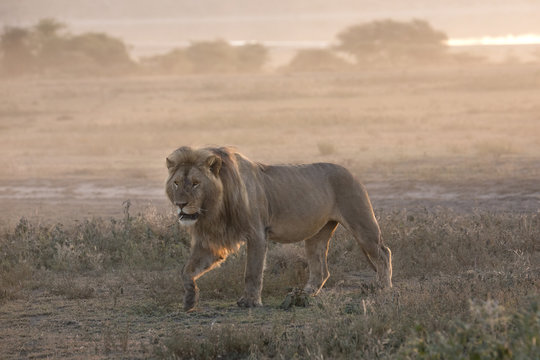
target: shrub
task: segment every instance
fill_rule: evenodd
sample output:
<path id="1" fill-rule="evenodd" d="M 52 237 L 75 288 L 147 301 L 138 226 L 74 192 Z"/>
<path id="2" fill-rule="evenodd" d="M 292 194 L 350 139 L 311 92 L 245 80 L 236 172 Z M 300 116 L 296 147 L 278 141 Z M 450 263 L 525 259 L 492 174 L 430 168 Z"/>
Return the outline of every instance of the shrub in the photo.
<path id="1" fill-rule="evenodd" d="M 202 41 L 192 43 L 186 50 L 186 56 L 192 65 L 195 72 L 233 72 L 235 68 L 236 55 L 233 47 L 227 42 L 223 40 L 216 40 L 214 41 Z"/>
<path id="2" fill-rule="evenodd" d="M 334 145 L 330 143 L 324 142 L 319 142 L 317 145 L 319 152 L 320 155 L 331 155 L 335 153 L 336 151 L 336 149 Z"/>
<path id="3" fill-rule="evenodd" d="M 491 157 L 497 161 L 501 156 L 514 154 L 516 152 L 513 147 L 512 144 L 505 141 L 489 140 L 478 142 L 473 145 L 478 155 Z"/>
<path id="4" fill-rule="evenodd" d="M 349 63 L 328 49 L 305 49 L 298 52 L 290 62 L 286 68 L 286 70 L 301 72 L 303 71 L 307 72 L 316 71 L 337 71 L 346 69 L 350 67 Z"/>
<path id="5" fill-rule="evenodd" d="M 72 52 L 82 54 L 93 60 L 97 65 L 105 68 L 110 67 L 131 66 L 132 62 L 129 56 L 126 45 L 121 40 L 102 33 L 87 33 L 70 37 L 66 43 L 66 52 Z"/>
<path id="6" fill-rule="evenodd" d="M 145 58 L 142 62 L 143 68 L 151 72 L 170 74 L 201 73 L 221 73 L 244 72 L 253 72 L 260 71 L 268 59 L 268 52 L 266 48 L 259 44 L 248 44 L 240 46 L 233 46 L 224 40 L 217 40 L 213 41 L 207 41 L 193 42 L 190 46 L 185 49 L 175 49 L 163 55 L 158 55 Z"/>
<path id="7" fill-rule="evenodd" d="M 183 49 L 174 49 L 165 54 L 152 56 L 141 59 L 141 65 L 144 71 L 147 71 L 151 73 L 157 73 L 174 74 L 174 75 L 190 73 L 193 71 L 193 65 L 186 55 L 186 51 Z"/>
<path id="8" fill-rule="evenodd" d="M 394 64 L 399 63 L 430 62 L 440 60 L 445 56 L 447 36 L 443 32 L 433 29 L 428 22 L 421 20 L 413 20 L 409 22 L 403 22 L 391 20 L 378 20 L 372 22 L 356 25 L 348 28 L 337 35 L 339 42 L 335 49 L 348 53 L 355 57 L 358 63 Z"/>

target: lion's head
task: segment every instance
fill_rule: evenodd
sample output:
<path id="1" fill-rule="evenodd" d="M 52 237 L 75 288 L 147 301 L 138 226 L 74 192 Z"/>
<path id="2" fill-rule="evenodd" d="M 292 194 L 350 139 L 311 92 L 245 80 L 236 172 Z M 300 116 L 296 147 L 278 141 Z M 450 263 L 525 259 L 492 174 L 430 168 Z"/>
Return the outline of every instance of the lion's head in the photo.
<path id="1" fill-rule="evenodd" d="M 180 147 L 167 157 L 166 162 L 169 174 L 166 184 L 166 192 L 170 201 L 177 209 L 179 223 L 187 228 L 200 241 L 207 242 L 205 246 L 214 249 L 216 253 L 224 254 L 237 248 L 251 228 L 248 197 L 245 183 L 240 173 L 238 161 L 240 155 L 230 148 L 215 148 L 193 149 L 189 147 Z"/>
<path id="2" fill-rule="evenodd" d="M 195 151 L 188 147 L 181 147 L 167 157 L 166 162 L 169 173 L 166 186 L 166 192 L 170 201 L 177 209 L 178 218 L 181 225 L 188 226 L 194 225 L 200 218 L 216 212 L 222 200 L 223 189 L 223 185 L 219 175 L 221 169 L 222 163 L 221 157 L 210 150 L 204 149 Z"/>

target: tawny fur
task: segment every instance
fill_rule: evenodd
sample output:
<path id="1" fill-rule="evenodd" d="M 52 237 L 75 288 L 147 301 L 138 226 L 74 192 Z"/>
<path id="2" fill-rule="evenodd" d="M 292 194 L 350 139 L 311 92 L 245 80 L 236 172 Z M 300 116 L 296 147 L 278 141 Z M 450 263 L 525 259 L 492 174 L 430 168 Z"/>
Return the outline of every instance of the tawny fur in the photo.
<path id="1" fill-rule="evenodd" d="M 237 305 L 248 307 L 262 305 L 261 296 L 264 263 L 268 241 L 287 243 L 305 241 L 306 251 L 310 274 L 305 290 L 315 294 L 321 289 L 329 276 L 326 260 L 329 241 L 338 223 L 351 231 L 370 263 L 377 272 L 378 281 L 382 287 L 392 287 L 391 251 L 382 243 L 381 233 L 365 188 L 344 168 L 336 164 L 322 163 L 292 166 L 272 166 L 253 162 L 230 148 L 212 148 L 194 149 L 182 146 L 167 157 L 168 176 L 166 191 L 171 202 L 180 207 L 188 214 L 197 214 L 198 218 L 187 229 L 193 238 L 191 255 L 183 270 L 182 277 L 185 289 L 184 308 L 189 311 L 195 307 L 198 299 L 198 290 L 194 280 L 216 266 L 245 242 L 247 247 L 247 260 L 245 274 L 245 291 Z"/>

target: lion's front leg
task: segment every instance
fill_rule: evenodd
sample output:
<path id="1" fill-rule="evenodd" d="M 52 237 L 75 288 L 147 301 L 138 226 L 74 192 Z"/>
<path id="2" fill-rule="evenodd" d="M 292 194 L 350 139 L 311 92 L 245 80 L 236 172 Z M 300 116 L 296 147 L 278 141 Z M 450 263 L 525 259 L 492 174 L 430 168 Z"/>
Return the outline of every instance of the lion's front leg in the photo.
<path id="1" fill-rule="evenodd" d="M 182 279 L 185 292 L 184 297 L 184 310 L 189 311 L 194 309 L 198 302 L 199 290 L 195 282 L 198 278 L 218 265 L 225 258 L 217 256 L 207 249 L 205 249 L 198 245 L 194 245 L 196 246 L 192 249 L 192 253 L 182 272 Z"/>
<path id="2" fill-rule="evenodd" d="M 237 302 L 238 306 L 243 307 L 251 307 L 262 306 L 261 296 L 263 280 L 263 273 L 267 248 L 266 240 L 262 237 L 255 239 L 251 239 L 247 241 L 247 258 L 245 272 L 245 288 L 243 296 Z"/>

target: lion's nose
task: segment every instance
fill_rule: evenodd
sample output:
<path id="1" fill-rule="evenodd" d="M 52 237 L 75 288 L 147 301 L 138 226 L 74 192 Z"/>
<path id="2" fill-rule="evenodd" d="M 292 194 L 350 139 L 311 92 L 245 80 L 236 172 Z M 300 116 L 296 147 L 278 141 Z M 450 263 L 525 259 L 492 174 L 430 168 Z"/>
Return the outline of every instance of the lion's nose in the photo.
<path id="1" fill-rule="evenodd" d="M 176 202 L 176 205 L 181 209 L 183 209 L 187 204 L 187 202 Z"/>

